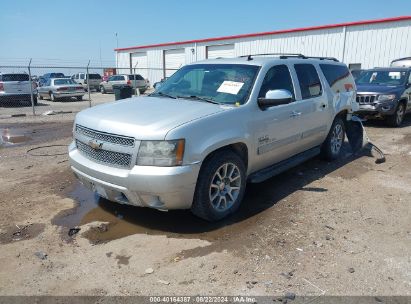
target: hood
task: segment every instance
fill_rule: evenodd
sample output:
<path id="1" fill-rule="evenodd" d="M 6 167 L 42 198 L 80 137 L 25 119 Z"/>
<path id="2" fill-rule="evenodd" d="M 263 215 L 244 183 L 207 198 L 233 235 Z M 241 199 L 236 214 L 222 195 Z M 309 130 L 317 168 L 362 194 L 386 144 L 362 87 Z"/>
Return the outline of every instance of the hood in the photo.
<path id="1" fill-rule="evenodd" d="M 78 113 L 76 117 L 76 123 L 91 129 L 98 130 L 104 132 L 134 137 L 143 140 L 162 140 L 170 130 L 191 121 L 229 109 L 226 107 L 194 100 L 174 99 L 159 97 L 135 97 L 89 108 Z"/>
<path id="2" fill-rule="evenodd" d="M 364 93 L 385 94 L 401 94 L 404 89 L 404 85 L 392 86 L 377 85 L 367 84 L 365 85 L 361 84 L 357 84 L 357 93 L 359 94 Z"/>

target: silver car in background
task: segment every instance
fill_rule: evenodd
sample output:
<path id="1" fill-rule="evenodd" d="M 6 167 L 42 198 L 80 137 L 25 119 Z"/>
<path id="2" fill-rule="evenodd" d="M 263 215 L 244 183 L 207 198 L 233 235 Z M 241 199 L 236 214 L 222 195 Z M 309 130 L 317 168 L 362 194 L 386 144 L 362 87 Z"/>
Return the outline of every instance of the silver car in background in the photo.
<path id="1" fill-rule="evenodd" d="M 132 74 L 128 75 L 114 75 L 108 78 L 107 81 L 104 81 L 100 83 L 100 91 L 104 94 L 109 92 L 113 92 L 113 86 L 116 85 L 127 85 L 135 89 L 139 89 L 140 93 L 142 94 L 146 91 L 148 87 L 148 83 L 146 79 L 144 79 L 141 75 L 137 74 Z"/>
<path id="2" fill-rule="evenodd" d="M 38 99 L 42 100 L 46 98 L 52 101 L 56 101 L 59 99 L 75 97 L 80 102 L 85 94 L 85 89 L 80 85 L 73 80 L 69 78 L 49 78 L 44 85 L 38 88 Z"/>

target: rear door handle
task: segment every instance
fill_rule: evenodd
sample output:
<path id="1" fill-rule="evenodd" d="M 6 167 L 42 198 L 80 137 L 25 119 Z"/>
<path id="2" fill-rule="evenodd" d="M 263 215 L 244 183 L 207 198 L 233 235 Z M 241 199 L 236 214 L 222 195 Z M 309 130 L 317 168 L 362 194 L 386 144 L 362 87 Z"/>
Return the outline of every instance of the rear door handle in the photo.
<path id="1" fill-rule="evenodd" d="M 296 117 L 301 116 L 302 113 L 301 112 L 293 111 L 292 111 L 290 115 L 290 117 Z"/>

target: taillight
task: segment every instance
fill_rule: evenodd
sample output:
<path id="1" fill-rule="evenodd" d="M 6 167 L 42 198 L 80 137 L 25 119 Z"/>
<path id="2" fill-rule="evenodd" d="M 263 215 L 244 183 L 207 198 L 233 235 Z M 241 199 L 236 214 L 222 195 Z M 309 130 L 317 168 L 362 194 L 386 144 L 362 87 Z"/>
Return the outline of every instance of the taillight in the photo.
<path id="1" fill-rule="evenodd" d="M 2 82 L 0 82 L 0 91 L 4 91 L 4 86 Z"/>
<path id="2" fill-rule="evenodd" d="M 67 91 L 68 89 L 68 87 L 60 87 L 62 88 L 58 88 L 57 91 Z"/>
<path id="3" fill-rule="evenodd" d="M 77 87 L 74 89 L 79 90 L 83 90 L 85 88 L 81 87 Z"/>
<path id="4" fill-rule="evenodd" d="M 131 83 L 130 79 L 129 81 L 128 79 L 127 84 L 130 85 Z"/>

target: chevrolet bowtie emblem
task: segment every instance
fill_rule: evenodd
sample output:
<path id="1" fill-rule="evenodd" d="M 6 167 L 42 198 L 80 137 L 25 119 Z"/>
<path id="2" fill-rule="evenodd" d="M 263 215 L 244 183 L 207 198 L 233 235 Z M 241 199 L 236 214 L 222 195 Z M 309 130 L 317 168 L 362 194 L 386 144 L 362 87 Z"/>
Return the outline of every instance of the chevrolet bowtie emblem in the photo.
<path id="1" fill-rule="evenodd" d="M 88 143 L 91 148 L 92 146 L 92 148 L 97 150 L 102 149 L 103 143 L 96 140 L 89 140 L 89 142 Z"/>

